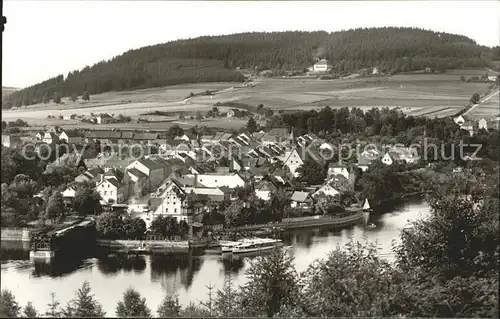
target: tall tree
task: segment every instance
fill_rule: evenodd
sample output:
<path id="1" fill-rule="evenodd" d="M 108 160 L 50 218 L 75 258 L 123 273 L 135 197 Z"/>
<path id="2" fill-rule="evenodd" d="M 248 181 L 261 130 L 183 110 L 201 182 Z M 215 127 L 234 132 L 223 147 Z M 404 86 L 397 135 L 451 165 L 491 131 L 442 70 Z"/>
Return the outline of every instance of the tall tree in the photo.
<path id="1" fill-rule="evenodd" d="M 246 284 L 241 287 L 241 309 L 246 316 L 256 316 L 265 315 L 270 317 L 279 312 L 282 306 L 287 305 L 293 305 L 299 302 L 298 298 L 299 294 L 298 277 L 293 264 L 293 257 L 290 257 L 286 251 L 281 249 L 275 249 L 268 255 L 259 257 L 251 266 L 246 273 L 247 280 Z"/>
<path id="2" fill-rule="evenodd" d="M 318 185 L 323 183 L 326 177 L 326 171 L 325 167 L 321 164 L 315 161 L 307 158 L 304 162 L 297 170 L 299 174 L 299 180 L 307 183 L 310 185 Z"/>
<path id="3" fill-rule="evenodd" d="M 38 313 L 36 309 L 34 307 L 31 301 L 29 301 L 23 309 L 23 313 L 26 318 L 34 318 L 38 317 Z"/>
<path id="4" fill-rule="evenodd" d="M 76 190 L 74 199 L 72 202 L 73 207 L 80 216 L 92 215 L 101 212 L 101 207 L 100 203 L 101 197 L 97 191 L 91 187 L 87 185 L 79 186 Z"/>
<path id="5" fill-rule="evenodd" d="M 60 308 L 60 302 L 55 299 L 55 293 L 51 293 L 51 301 L 48 305 L 49 309 L 46 311 L 45 315 L 52 318 L 60 318 L 62 314 L 62 312 Z"/>
<path id="6" fill-rule="evenodd" d="M 95 317 L 104 317 L 105 313 L 102 308 L 100 304 L 95 298 L 91 291 L 90 283 L 85 280 L 81 287 L 77 290 L 75 299 L 70 302 L 72 310 L 72 314 L 77 317 L 82 317 L 86 318 Z"/>
<path id="7" fill-rule="evenodd" d="M 118 302 L 116 309 L 116 316 L 122 318 L 138 317 L 142 317 L 151 318 L 151 310 L 147 307 L 145 298 L 141 298 L 140 294 L 131 287 L 124 292 L 123 296 L 123 300 Z"/>
<path id="8" fill-rule="evenodd" d="M 61 220 L 65 215 L 65 207 L 62 195 L 58 190 L 55 190 L 49 198 L 45 212 L 44 218 L 53 221 L 51 222 L 56 222 L 57 220 Z"/>
<path id="9" fill-rule="evenodd" d="M 4 318 L 13 318 L 18 317 L 21 309 L 13 294 L 8 290 L 2 290 L 0 297 L 0 316 Z"/>
<path id="10" fill-rule="evenodd" d="M 166 295 L 159 306 L 157 312 L 159 317 L 162 318 L 168 317 L 169 318 L 176 317 L 180 317 L 181 311 L 182 311 L 182 307 L 180 306 L 179 301 L 177 296 Z"/>
<path id="11" fill-rule="evenodd" d="M 82 95 L 82 100 L 87 101 L 91 100 L 90 99 L 90 96 L 88 91 L 84 91 Z"/>
<path id="12" fill-rule="evenodd" d="M 257 124 L 254 118 L 252 117 L 250 117 L 246 125 L 246 129 L 251 133 L 253 133 L 257 131 Z"/>

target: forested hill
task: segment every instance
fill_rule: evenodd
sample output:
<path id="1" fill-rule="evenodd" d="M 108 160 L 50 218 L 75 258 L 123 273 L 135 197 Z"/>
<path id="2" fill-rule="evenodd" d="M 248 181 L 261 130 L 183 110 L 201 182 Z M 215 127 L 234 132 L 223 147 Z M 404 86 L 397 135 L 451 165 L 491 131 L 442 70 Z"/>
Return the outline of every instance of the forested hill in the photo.
<path id="1" fill-rule="evenodd" d="M 499 50 L 477 45 L 472 39 L 463 36 L 436 32 L 413 28 L 371 28 L 334 32 L 291 32 L 247 33 L 182 40 L 131 50 L 108 61 L 102 61 L 90 67 L 69 73 L 66 78 L 61 75 L 9 95 L 3 102 L 4 107 L 33 104 L 50 100 L 55 95 L 63 96 L 80 95 L 84 91 L 94 94 L 115 90 L 123 90 L 163 86 L 185 83 L 221 81 L 243 81 L 243 75 L 236 71 L 237 67 L 261 70 L 270 69 L 278 73 L 288 70 L 300 70 L 311 65 L 318 58 L 326 58 L 332 62 L 335 71 L 352 71 L 367 67 L 378 67 L 382 72 L 389 71 L 395 72 L 416 70 L 428 67 L 439 69 L 488 66 L 493 55 L 499 55 Z"/>

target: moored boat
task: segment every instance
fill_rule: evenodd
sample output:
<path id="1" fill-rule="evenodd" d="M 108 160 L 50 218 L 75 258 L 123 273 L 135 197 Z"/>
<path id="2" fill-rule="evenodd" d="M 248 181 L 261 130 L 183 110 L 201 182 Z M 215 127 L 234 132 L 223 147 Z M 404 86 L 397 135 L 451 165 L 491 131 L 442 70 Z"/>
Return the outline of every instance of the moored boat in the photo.
<path id="1" fill-rule="evenodd" d="M 263 238 L 247 240 L 232 248 L 232 253 L 234 254 L 245 253 L 249 253 L 265 251 L 274 249 L 276 247 L 280 247 L 284 245 L 281 240 L 277 239 Z"/>

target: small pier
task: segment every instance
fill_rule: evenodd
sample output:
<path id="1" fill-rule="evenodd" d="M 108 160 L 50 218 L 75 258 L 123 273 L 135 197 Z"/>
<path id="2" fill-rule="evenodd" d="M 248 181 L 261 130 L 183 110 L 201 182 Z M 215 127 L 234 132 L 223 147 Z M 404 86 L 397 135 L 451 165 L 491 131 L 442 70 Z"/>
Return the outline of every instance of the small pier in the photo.
<path id="1" fill-rule="evenodd" d="M 88 220 L 84 220 L 56 229 L 51 230 L 43 229 L 31 232 L 30 235 L 30 259 L 38 261 L 50 261 L 57 255 L 70 252 L 80 252 L 85 251 L 83 248 L 87 247 L 92 244 L 95 238 L 95 232 L 94 221 Z"/>

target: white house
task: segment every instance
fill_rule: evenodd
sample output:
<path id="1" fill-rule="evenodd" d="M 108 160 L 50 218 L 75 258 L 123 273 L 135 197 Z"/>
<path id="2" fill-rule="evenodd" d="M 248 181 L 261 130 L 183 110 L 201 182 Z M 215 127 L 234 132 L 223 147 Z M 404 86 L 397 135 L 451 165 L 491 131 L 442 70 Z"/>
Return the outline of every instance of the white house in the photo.
<path id="1" fill-rule="evenodd" d="M 488 78 L 488 81 L 494 82 L 496 81 L 498 76 L 496 75 L 488 75 L 487 80 Z"/>
<path id="2" fill-rule="evenodd" d="M 184 191 L 181 184 L 174 180 L 171 180 L 166 184 L 161 193 L 158 197 L 163 198 L 160 204 L 155 211 L 154 215 L 164 215 L 174 217 L 179 221 L 183 220 L 189 223 L 190 222 L 189 195 L 186 191 Z"/>
<path id="3" fill-rule="evenodd" d="M 386 165 L 392 165 L 393 163 L 393 161 L 390 155 L 388 154 L 390 153 L 386 153 L 382 159 L 382 163 L 384 163 Z"/>
<path id="4" fill-rule="evenodd" d="M 378 68 L 376 67 L 374 67 L 372 71 L 373 76 L 374 75 L 378 75 L 379 73 Z"/>
<path id="5" fill-rule="evenodd" d="M 271 199 L 271 193 L 275 193 L 278 189 L 272 182 L 268 181 L 263 181 L 258 184 L 255 188 L 255 196 L 263 200 L 268 201 Z"/>
<path id="6" fill-rule="evenodd" d="M 465 122 L 465 120 L 463 116 L 461 115 L 460 115 L 454 119 L 454 122 L 458 125 L 460 126 L 464 124 Z"/>
<path id="7" fill-rule="evenodd" d="M 59 141 L 59 138 L 55 133 L 51 132 L 46 132 L 43 137 L 42 139 L 43 143 L 49 144 L 56 143 Z"/>
<path id="8" fill-rule="evenodd" d="M 291 152 L 286 152 L 285 154 L 285 158 L 284 163 L 283 165 L 288 167 L 290 171 L 294 176 L 295 177 L 299 177 L 299 172 L 298 174 L 297 170 L 304 162 L 299 153 L 297 149 L 293 149 Z"/>
<path id="9" fill-rule="evenodd" d="M 341 193 L 328 183 L 316 191 L 312 196 L 315 197 L 320 195 L 323 194 L 327 196 L 334 196 L 339 194 Z"/>
<path id="10" fill-rule="evenodd" d="M 95 189 L 100 195 L 102 199 L 101 202 L 104 204 L 118 203 L 116 204 L 123 203 L 126 199 L 126 188 L 122 185 L 115 179 L 106 179 L 102 178 L 100 182 L 96 185 Z"/>
<path id="11" fill-rule="evenodd" d="M 73 199 L 75 197 L 76 191 L 74 187 L 68 187 L 67 189 L 62 192 L 61 193 L 64 199 Z"/>
<path id="12" fill-rule="evenodd" d="M 481 129 L 487 130 L 488 128 L 488 122 L 485 118 L 481 118 L 478 122 L 478 127 L 479 131 Z"/>
<path id="13" fill-rule="evenodd" d="M 327 72 L 332 69 L 332 66 L 327 59 L 323 59 L 314 64 L 313 69 L 314 72 Z"/>
<path id="14" fill-rule="evenodd" d="M 328 169 L 328 176 L 341 175 L 342 175 L 347 179 L 349 179 L 349 174 L 348 167 L 343 163 L 337 163 L 339 164 L 334 163 L 330 163 Z"/>

